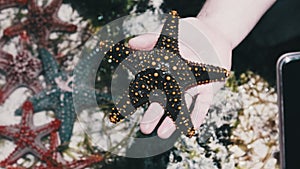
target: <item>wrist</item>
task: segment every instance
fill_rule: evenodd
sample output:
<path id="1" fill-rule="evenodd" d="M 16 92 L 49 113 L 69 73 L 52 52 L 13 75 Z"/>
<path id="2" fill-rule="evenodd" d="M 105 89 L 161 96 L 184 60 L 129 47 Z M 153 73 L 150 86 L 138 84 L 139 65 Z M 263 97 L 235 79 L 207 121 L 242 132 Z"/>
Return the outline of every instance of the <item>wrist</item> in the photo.
<path id="1" fill-rule="evenodd" d="M 274 4 L 276 0 L 228 0 L 224 1 L 216 0 L 207 0 L 205 4 L 202 8 L 197 17 L 200 20 L 208 25 L 213 29 L 223 34 L 229 41 L 231 43 L 232 49 L 236 47 L 248 34 L 253 28 L 265 12 Z"/>

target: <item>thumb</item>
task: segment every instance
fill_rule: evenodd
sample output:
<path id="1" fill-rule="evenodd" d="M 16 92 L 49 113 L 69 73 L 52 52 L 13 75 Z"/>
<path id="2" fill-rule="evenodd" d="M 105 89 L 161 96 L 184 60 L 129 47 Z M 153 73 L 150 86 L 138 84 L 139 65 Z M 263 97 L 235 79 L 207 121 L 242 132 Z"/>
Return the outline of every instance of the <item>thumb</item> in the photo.
<path id="1" fill-rule="evenodd" d="M 129 40 L 129 45 L 132 49 L 141 50 L 147 50 L 145 51 L 153 49 L 157 41 L 159 34 L 152 33 L 148 33 L 146 34 L 140 35 L 136 37 Z"/>

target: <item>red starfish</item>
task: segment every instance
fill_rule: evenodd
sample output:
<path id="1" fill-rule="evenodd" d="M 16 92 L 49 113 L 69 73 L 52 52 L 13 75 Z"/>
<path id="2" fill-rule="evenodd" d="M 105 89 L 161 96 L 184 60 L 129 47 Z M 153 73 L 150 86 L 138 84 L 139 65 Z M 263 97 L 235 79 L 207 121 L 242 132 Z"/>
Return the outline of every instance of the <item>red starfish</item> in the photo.
<path id="1" fill-rule="evenodd" d="M 27 4 L 28 0 L 0 0 L 0 10 L 12 7 L 21 6 L 23 6 Z"/>
<path id="2" fill-rule="evenodd" d="M 50 148 L 50 152 L 54 152 L 52 154 L 52 158 L 49 158 L 45 159 L 47 165 L 38 167 L 35 169 L 73 169 L 82 169 L 87 167 L 95 163 L 97 163 L 101 161 L 103 161 L 103 157 L 99 155 L 93 155 L 88 157 L 84 159 L 83 158 L 79 160 L 75 160 L 71 162 L 67 161 L 64 160 L 60 153 L 57 152 L 56 149 L 59 146 L 58 141 L 58 134 L 56 133 L 51 133 L 51 139 L 50 144 L 51 144 Z M 48 160 L 50 159 L 55 159 L 53 160 Z"/>
<path id="3" fill-rule="evenodd" d="M 28 0 L 28 15 L 27 20 L 21 23 L 12 26 L 4 30 L 4 35 L 7 37 L 12 37 L 19 34 L 23 31 L 25 30 L 26 31 L 33 36 L 34 36 L 40 46 L 47 46 L 47 42 L 49 37 L 49 34 L 53 31 L 75 32 L 77 28 L 75 25 L 64 22 L 59 19 L 57 14 L 60 6 L 61 6 L 62 2 L 62 0 L 52 0 L 52 1 L 49 5 L 44 8 L 41 7 L 36 4 L 35 0 Z"/>
<path id="4" fill-rule="evenodd" d="M 77 160 L 71 161 L 73 162 L 65 161 L 63 158 L 60 153 L 59 154 L 56 150 L 59 145 L 58 142 L 58 136 L 57 132 L 52 132 L 50 138 L 50 148 L 47 154 L 45 154 L 43 158 L 41 160 L 46 163 L 37 166 L 31 167 L 34 169 L 83 169 L 95 163 L 97 163 L 103 161 L 103 157 L 99 155 L 93 155 L 84 159 Z M 26 169 L 23 167 L 12 167 L 10 166 L 6 168 L 9 169 Z"/>
<path id="5" fill-rule="evenodd" d="M 32 154 L 38 158 L 41 159 L 49 154 L 47 149 L 42 143 L 41 139 L 48 135 L 52 132 L 57 131 L 60 126 L 60 121 L 56 119 L 51 122 L 51 123 L 43 125 L 38 127 L 34 126 L 33 121 L 33 106 L 31 102 L 27 101 L 22 106 L 23 113 L 22 118 L 20 124 L 13 125 L 9 126 L 0 126 L 0 135 L 10 140 L 15 141 L 16 147 L 14 151 L 4 160 L 0 162 L 0 167 L 6 167 L 15 163 L 19 159 L 28 153 Z"/>
<path id="6" fill-rule="evenodd" d="M 10 54 L 5 52 L 0 49 L 0 69 L 6 76 L 6 83 L 0 90 L 0 104 L 3 104 L 12 92 L 18 88 L 25 86 L 29 88 L 35 93 L 37 93 L 42 90 L 42 86 L 38 78 L 39 75 L 42 69 L 42 65 L 39 59 L 35 57 L 31 56 L 31 54 L 24 48 L 25 44 L 28 40 L 25 32 L 23 32 L 20 37 L 20 42 L 21 50 L 15 57 Z"/>

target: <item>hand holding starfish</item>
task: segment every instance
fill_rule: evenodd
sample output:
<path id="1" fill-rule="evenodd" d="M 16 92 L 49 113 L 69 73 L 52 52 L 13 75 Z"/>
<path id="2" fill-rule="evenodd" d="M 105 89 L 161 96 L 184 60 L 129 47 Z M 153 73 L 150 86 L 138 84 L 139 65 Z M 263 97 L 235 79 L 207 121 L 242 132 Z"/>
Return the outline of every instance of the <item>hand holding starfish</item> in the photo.
<path id="1" fill-rule="evenodd" d="M 221 2 L 217 0 L 208 0 L 197 17 L 181 19 L 179 25 L 179 48 L 181 56 L 187 60 L 199 63 L 206 63 L 223 67 L 230 71 L 231 65 L 231 52 L 245 37 L 251 30 L 264 13 L 276 0 L 266 0 L 254 2 L 250 0 L 242 1 L 232 0 Z M 193 102 L 194 108 L 191 114 L 192 122 L 195 128 L 199 128 L 203 121 L 212 101 L 214 90 L 211 84 L 204 85 L 199 85 L 191 88 L 185 92 L 185 99 L 188 107 L 190 107 Z M 150 105 L 141 122 L 140 127 L 142 132 L 146 134 L 152 133 L 163 115 L 164 110 L 160 104 L 154 102 Z M 155 45 L 158 38 L 159 34 L 145 34 L 130 40 L 129 44 L 131 48 L 141 50 L 152 50 Z M 171 118 L 167 117 L 158 129 L 157 133 L 160 138 L 169 138 L 176 129 L 176 127 Z M 214 51 L 217 56 L 217 60 L 207 57 Z M 238 8 L 232 8 L 232 6 L 238 6 Z M 207 47 L 207 41 L 209 41 L 209 45 Z M 213 50 L 208 48 L 213 46 Z M 205 45 L 205 39 L 206 41 L 206 48 Z"/>

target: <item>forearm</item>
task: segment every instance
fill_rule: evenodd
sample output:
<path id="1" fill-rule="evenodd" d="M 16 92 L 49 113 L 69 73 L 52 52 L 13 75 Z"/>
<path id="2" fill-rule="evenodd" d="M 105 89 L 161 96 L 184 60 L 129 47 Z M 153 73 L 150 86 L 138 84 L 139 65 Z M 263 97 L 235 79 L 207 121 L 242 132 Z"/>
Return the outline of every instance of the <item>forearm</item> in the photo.
<path id="1" fill-rule="evenodd" d="M 207 0 L 205 4 L 200 12 L 197 17 L 200 20 L 204 23 L 214 31 L 218 31 L 218 33 L 223 35 L 226 40 L 230 45 L 232 49 L 235 47 L 243 40 L 256 24 L 262 16 L 272 5 L 276 0 Z"/>

